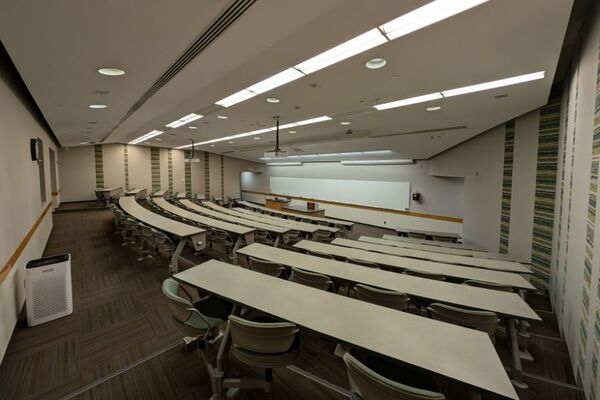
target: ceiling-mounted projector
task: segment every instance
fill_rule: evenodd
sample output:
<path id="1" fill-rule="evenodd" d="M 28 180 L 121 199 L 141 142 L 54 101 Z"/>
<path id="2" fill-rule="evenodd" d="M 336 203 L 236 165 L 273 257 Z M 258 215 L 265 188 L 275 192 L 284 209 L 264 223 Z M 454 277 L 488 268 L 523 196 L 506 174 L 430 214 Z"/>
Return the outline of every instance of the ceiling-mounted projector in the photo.
<path id="1" fill-rule="evenodd" d="M 269 159 L 284 159 L 288 157 L 288 152 L 279 148 L 279 116 L 276 116 L 272 118 L 274 118 L 276 122 L 276 145 L 274 150 L 268 151 L 264 153 L 264 158 Z"/>
<path id="2" fill-rule="evenodd" d="M 264 158 L 273 159 L 283 159 L 287 158 L 288 154 L 288 152 L 284 150 L 276 150 L 278 149 L 270 151 L 264 153 Z"/>

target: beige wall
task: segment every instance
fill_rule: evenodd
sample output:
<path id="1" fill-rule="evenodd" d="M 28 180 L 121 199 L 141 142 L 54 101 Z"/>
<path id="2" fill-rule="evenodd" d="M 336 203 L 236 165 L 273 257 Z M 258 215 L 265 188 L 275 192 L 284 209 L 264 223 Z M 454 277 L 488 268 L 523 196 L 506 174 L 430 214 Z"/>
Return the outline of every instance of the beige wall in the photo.
<path id="1" fill-rule="evenodd" d="M 16 91 L 14 84 L 7 79 L 9 75 L 4 73 L 4 66 L 0 64 L 0 141 L 0 187 L 4 189 L 0 191 L 0 268 L 0 352 L 0 361 L 2 360 L 20 311 L 24 303 L 24 266 L 28 260 L 41 257 L 52 227 L 52 213 L 50 209 L 41 220 L 29 241 L 23 242 L 29 232 L 52 200 L 50 179 L 49 148 L 54 149 L 60 166 L 60 156 L 55 145 L 30 112 L 27 105 Z M 46 188 L 46 201 L 42 204 L 40 191 L 38 167 L 36 162 L 31 161 L 29 145 L 30 138 L 42 138 L 44 145 L 44 161 Z M 12 266 L 7 264 L 22 242 L 26 244 L 20 256 Z M 62 183 L 58 178 L 58 189 Z"/>
<path id="2" fill-rule="evenodd" d="M 95 199 L 94 190 L 96 186 L 94 146 L 83 146 L 66 149 L 60 149 L 60 172 L 63 176 L 64 190 L 63 201 L 82 201 Z M 151 189 L 151 171 L 150 148 L 146 146 L 136 146 L 128 145 L 129 178 L 129 188 L 144 187 Z M 107 144 L 102 146 L 103 158 L 104 182 L 105 186 L 125 186 L 124 151 L 124 144 Z M 226 196 L 239 197 L 240 179 L 240 172 L 258 164 L 224 156 L 225 169 L 225 186 Z M 182 150 L 172 149 L 173 173 L 173 191 L 177 192 L 185 190 L 185 171 L 184 154 Z M 221 170 L 220 155 L 210 153 L 210 181 L 211 195 L 221 197 Z M 192 163 L 191 167 L 192 175 L 192 192 L 204 194 L 204 162 L 200 153 L 201 163 Z M 167 149 L 160 148 L 160 163 L 161 189 L 168 189 L 168 160 Z"/>

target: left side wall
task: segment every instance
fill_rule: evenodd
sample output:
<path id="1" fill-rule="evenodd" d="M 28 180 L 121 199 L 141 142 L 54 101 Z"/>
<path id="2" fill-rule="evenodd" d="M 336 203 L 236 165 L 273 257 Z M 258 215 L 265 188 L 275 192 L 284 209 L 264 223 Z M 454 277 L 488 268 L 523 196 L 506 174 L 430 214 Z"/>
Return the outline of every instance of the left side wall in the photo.
<path id="1" fill-rule="evenodd" d="M 4 57 L 0 57 L 0 230 L 0 363 L 4 355 L 24 301 L 24 266 L 27 261 L 41 256 L 52 228 L 52 211 L 60 202 L 60 183 L 57 178 L 53 191 L 50 173 L 50 149 L 54 150 L 55 162 L 58 163 L 58 155 L 57 146 L 46 132 L 36 108 L 10 62 Z M 45 201 L 42 198 L 38 163 L 30 160 L 30 138 L 40 138 L 43 142 L 43 163 L 45 182 Z"/>

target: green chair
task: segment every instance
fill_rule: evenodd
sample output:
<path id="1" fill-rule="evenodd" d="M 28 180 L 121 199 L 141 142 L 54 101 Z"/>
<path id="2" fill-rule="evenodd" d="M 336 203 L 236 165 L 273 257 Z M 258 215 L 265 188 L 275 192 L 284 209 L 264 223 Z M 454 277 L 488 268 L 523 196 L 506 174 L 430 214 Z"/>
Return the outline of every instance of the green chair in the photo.
<path id="1" fill-rule="evenodd" d="M 406 385 L 390 379 L 376 372 L 360 362 L 349 353 L 346 353 L 343 357 L 349 380 L 352 400 L 445 400 L 446 398 L 443 394 Z"/>
<path id="2" fill-rule="evenodd" d="M 324 258 L 328 259 L 335 260 L 335 257 L 331 254 L 326 253 L 318 251 L 308 250 L 306 250 L 306 254 L 313 256 Z"/>
<path id="3" fill-rule="evenodd" d="M 487 282 L 475 280 L 468 280 L 463 283 L 464 284 L 470 286 L 478 287 L 483 288 L 501 291 L 509 292 L 513 292 L 513 287 L 509 285 Z"/>
<path id="4" fill-rule="evenodd" d="M 232 308 L 232 304 L 215 297 L 208 297 L 196 303 L 192 303 L 192 297 L 180 283 L 172 278 L 168 278 L 163 281 L 162 290 L 170 301 L 172 315 L 180 330 L 189 337 L 196 338 L 206 341 L 218 336 L 218 329 L 220 325 L 224 323 L 231 312 Z"/>
<path id="5" fill-rule="evenodd" d="M 256 322 L 232 315 L 228 317 L 232 343 L 232 353 L 235 358 L 245 364 L 265 370 L 265 380 L 247 379 L 239 380 L 237 384 L 233 379 L 226 387 L 233 388 L 261 388 L 267 393 L 271 392 L 273 379 L 272 372 L 273 368 L 281 368 L 292 364 L 299 354 L 299 330 L 295 324 L 287 322 Z"/>
<path id="6" fill-rule="evenodd" d="M 296 268 L 292 268 L 291 274 L 288 280 L 297 283 L 312 287 L 317 289 L 324 290 L 332 290 L 334 287 L 333 281 L 329 277 L 325 275 L 304 270 Z"/>
<path id="7" fill-rule="evenodd" d="M 434 319 L 477 330 L 487 333 L 494 344 L 495 344 L 495 332 L 499 322 L 500 321 L 496 313 L 489 311 L 474 310 L 461 308 L 440 303 L 431 303 L 428 309 Z"/>
<path id="8" fill-rule="evenodd" d="M 272 276 L 277 277 L 281 277 L 285 271 L 285 267 L 281 264 L 248 256 L 249 264 L 249 269 L 258 272 L 266 274 Z"/>
<path id="9" fill-rule="evenodd" d="M 402 273 L 408 275 L 424 278 L 429 279 L 441 281 L 445 281 L 446 277 L 442 274 L 433 273 L 422 271 L 407 269 L 402 272 Z"/>
<path id="10" fill-rule="evenodd" d="M 334 239 L 330 231 L 318 230 L 312 234 L 312 240 L 323 243 L 331 243 Z"/>
<path id="11" fill-rule="evenodd" d="M 401 311 L 406 311 L 409 305 L 410 299 L 405 293 L 377 288 L 362 284 L 356 284 L 354 287 L 354 291 L 356 299 Z"/>

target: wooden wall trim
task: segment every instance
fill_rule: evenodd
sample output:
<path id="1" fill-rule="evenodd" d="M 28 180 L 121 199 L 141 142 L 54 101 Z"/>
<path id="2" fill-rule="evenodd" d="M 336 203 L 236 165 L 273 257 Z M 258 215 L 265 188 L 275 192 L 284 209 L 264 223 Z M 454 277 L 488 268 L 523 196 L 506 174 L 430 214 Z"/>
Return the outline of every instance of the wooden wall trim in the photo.
<path id="1" fill-rule="evenodd" d="M 246 190 L 241 190 L 242 193 L 246 193 L 269 196 L 284 197 L 299 200 L 339 206 L 381 212 L 415 217 L 431 219 L 452 222 L 459 223 L 463 223 L 463 218 L 445 216 L 423 213 L 402 211 L 354 204 L 337 202 L 301 197 L 278 194 Z"/>
<path id="2" fill-rule="evenodd" d="M 51 207 L 52 203 L 50 202 L 44 210 L 30 229 L 17 248 L 0 271 L 0 285 L 2 284 L 28 244 L 38 227 L 41 223 L 46 215 L 48 211 Z"/>

